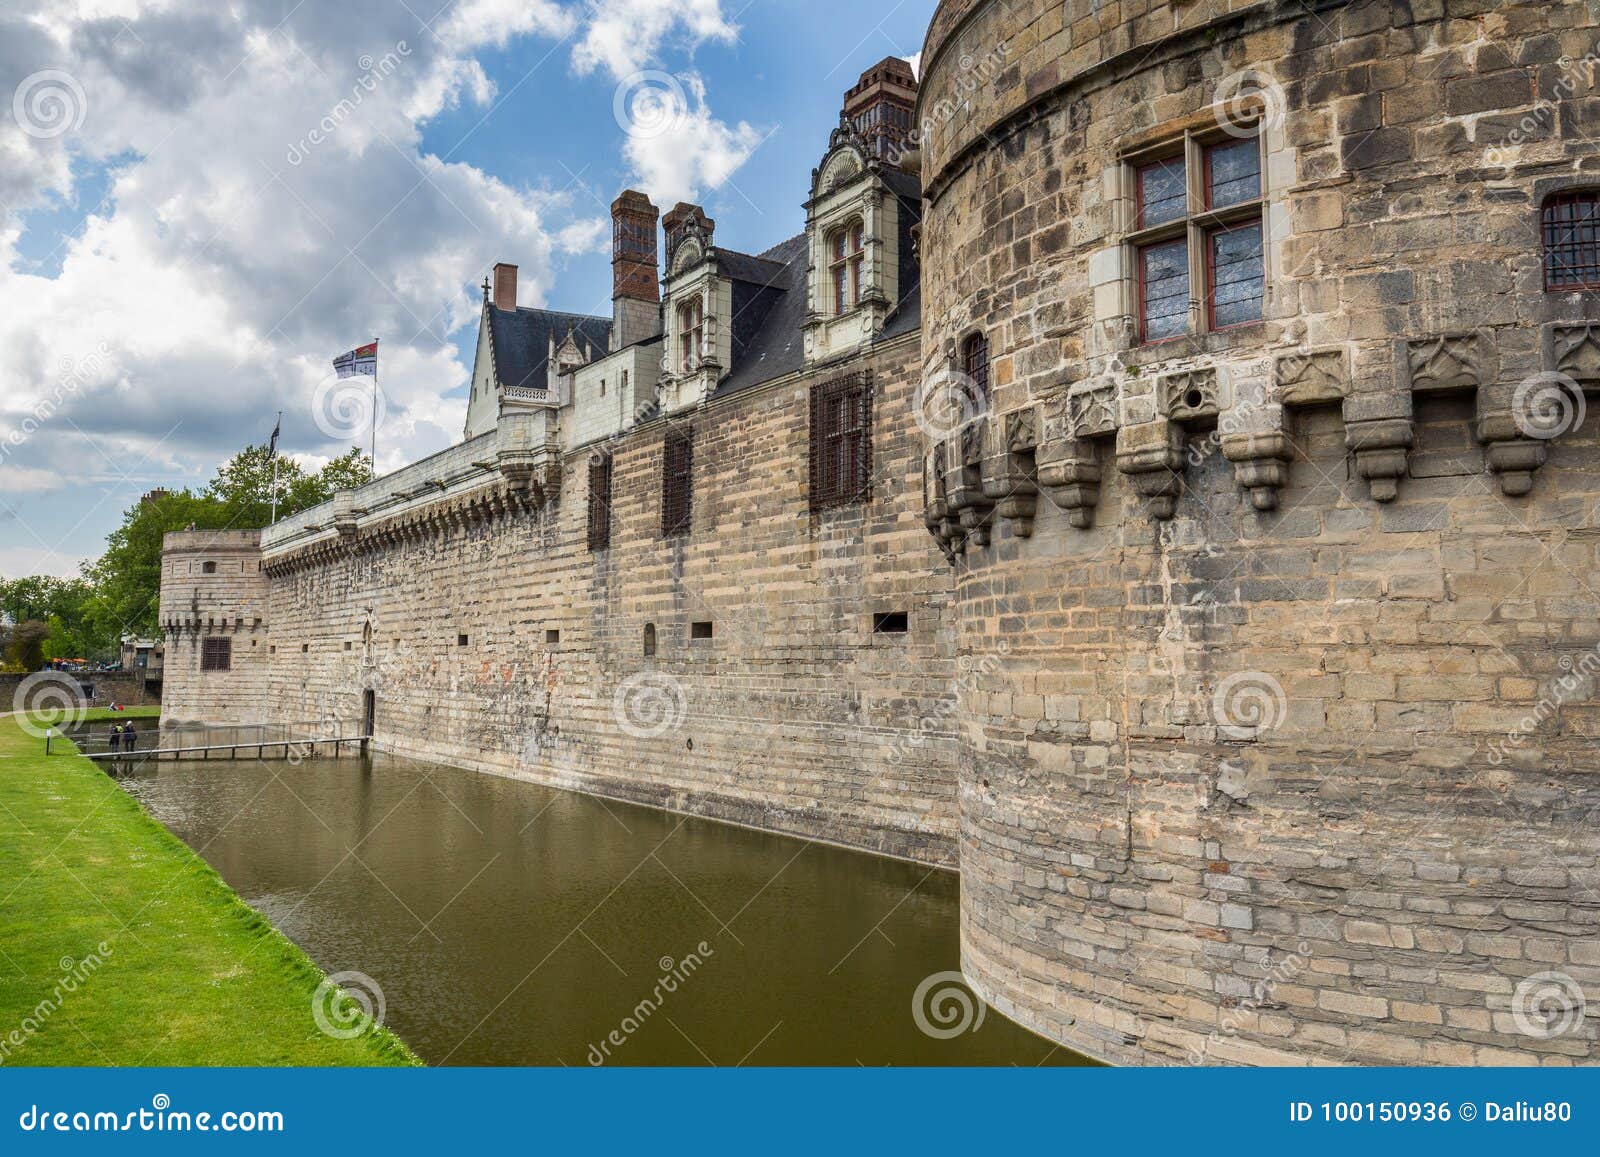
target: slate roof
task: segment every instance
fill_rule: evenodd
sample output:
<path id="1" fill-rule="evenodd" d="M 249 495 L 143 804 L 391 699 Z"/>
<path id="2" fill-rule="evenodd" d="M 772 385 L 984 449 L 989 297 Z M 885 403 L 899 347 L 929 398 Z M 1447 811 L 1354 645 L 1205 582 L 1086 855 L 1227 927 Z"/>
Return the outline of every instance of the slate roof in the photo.
<path id="1" fill-rule="evenodd" d="M 546 366 L 552 337 L 559 348 L 571 330 L 583 344 L 598 354 L 608 351 L 612 321 L 607 318 L 520 307 L 513 311 L 502 310 L 491 304 L 487 309 L 496 375 L 501 386 L 544 388 L 548 385 Z"/>

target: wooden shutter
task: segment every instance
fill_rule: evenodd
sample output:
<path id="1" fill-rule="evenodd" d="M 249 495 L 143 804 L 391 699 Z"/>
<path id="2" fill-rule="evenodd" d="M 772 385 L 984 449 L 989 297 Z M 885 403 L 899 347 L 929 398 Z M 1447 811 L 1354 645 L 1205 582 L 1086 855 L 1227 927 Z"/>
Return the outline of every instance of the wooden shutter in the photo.
<path id="1" fill-rule="evenodd" d="M 612 470 L 613 458 L 609 455 L 600 455 L 590 460 L 589 468 L 588 529 L 588 547 L 591 552 L 607 549 L 610 543 L 612 508 Z"/>
<path id="2" fill-rule="evenodd" d="M 664 442 L 662 486 L 662 535 L 669 536 L 688 532 L 691 526 L 692 510 L 692 482 L 693 430 L 689 426 L 669 429 Z"/>

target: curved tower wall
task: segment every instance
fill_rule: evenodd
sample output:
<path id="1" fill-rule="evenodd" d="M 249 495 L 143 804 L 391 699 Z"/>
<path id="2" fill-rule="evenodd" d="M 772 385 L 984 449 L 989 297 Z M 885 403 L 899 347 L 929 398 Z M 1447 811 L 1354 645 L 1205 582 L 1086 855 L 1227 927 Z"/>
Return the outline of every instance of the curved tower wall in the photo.
<path id="1" fill-rule="evenodd" d="M 929 423 L 925 477 L 928 524 L 955 555 L 961 654 L 975 678 L 959 714 L 963 970 L 982 995 L 1017 1020 L 1068 1044 L 1119 1063 L 1584 1063 L 1595 1056 L 1594 1018 L 1546 1034 L 1524 1014 L 1540 986 L 1600 998 L 1596 653 L 1600 629 L 1596 402 L 1600 352 L 1597 295 L 1545 291 L 1539 220 L 1547 196 L 1600 185 L 1596 14 L 1584 2 L 1160 3 L 949 0 L 938 9 L 921 58 L 923 362 L 930 379 L 961 371 L 968 337 L 987 338 L 989 389 L 963 386 L 963 425 Z M 1187 134 L 1200 149 L 1226 127 L 1261 132 L 1265 292 L 1260 321 L 1141 344 L 1134 170 Z M 1528 421 L 1537 398 L 1568 404 L 1558 437 Z"/>

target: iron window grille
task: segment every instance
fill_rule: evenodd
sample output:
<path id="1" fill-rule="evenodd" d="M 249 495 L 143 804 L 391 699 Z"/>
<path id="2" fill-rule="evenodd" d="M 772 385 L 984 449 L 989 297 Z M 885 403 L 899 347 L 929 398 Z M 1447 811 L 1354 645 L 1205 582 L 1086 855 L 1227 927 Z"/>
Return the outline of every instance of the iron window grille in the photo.
<path id="1" fill-rule="evenodd" d="M 872 463 L 872 394 L 870 376 L 865 372 L 857 372 L 813 386 L 810 393 L 810 508 L 813 512 L 832 507 L 862 503 L 869 499 Z"/>
<path id="2" fill-rule="evenodd" d="M 1600 191 L 1588 191 L 1555 196 L 1545 202 L 1542 215 L 1543 231 L 1545 288 L 1549 291 L 1600 289 Z"/>
<path id="3" fill-rule="evenodd" d="M 987 397 L 989 390 L 989 373 L 990 363 L 988 342 L 985 335 L 980 332 L 969 335 L 962 343 L 961 356 L 961 370 L 974 384 L 980 397 Z"/>
<path id="4" fill-rule="evenodd" d="M 219 638 L 209 637 L 202 640 L 201 663 L 201 671 L 227 671 L 231 669 L 231 656 L 232 640 L 228 638 Z"/>
<path id="5" fill-rule="evenodd" d="M 589 462 L 589 474 L 587 541 L 588 549 L 592 552 L 606 550 L 610 546 L 612 511 L 612 478 L 613 458 L 609 455 L 599 455 Z"/>
<path id="6" fill-rule="evenodd" d="M 693 429 L 686 427 L 676 427 L 668 431 L 664 443 L 662 485 L 662 536 L 667 537 L 688 533 L 691 527 L 692 499 Z"/>

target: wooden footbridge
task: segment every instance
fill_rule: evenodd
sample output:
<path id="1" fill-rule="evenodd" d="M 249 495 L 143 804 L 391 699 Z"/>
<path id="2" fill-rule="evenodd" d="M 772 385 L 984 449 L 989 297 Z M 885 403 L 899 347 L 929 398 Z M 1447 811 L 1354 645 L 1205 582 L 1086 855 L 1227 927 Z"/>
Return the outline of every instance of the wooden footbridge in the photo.
<path id="1" fill-rule="evenodd" d="M 241 757 L 260 759 L 306 760 L 320 757 L 365 756 L 369 751 L 370 736 L 336 736 L 332 737 L 313 737 L 246 742 L 235 742 L 169 747 L 113 749 L 93 752 L 80 752 L 85 758 L 99 762 L 113 762 L 193 759 L 198 760 L 237 759 Z"/>

